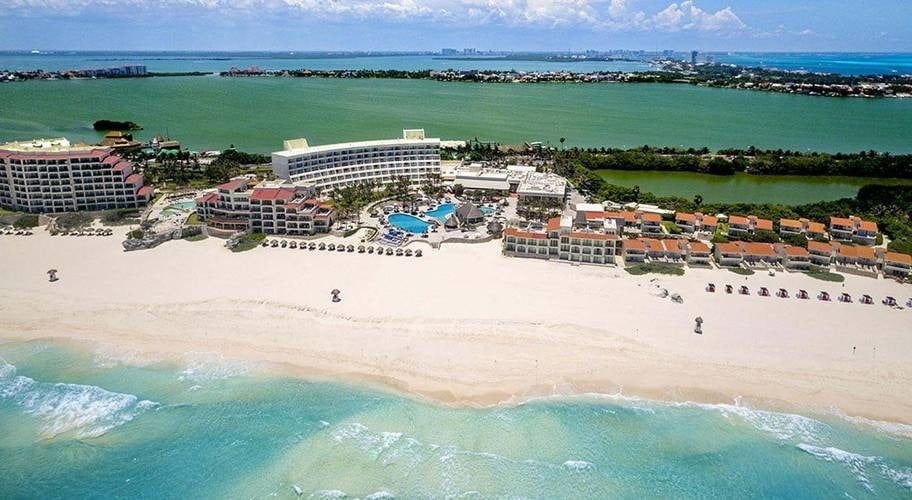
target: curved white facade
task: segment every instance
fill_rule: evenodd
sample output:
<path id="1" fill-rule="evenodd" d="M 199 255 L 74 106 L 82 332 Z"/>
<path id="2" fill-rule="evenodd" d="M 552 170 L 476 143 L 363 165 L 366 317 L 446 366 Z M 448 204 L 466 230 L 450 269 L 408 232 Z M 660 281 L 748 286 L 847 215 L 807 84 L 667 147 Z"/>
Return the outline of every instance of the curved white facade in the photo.
<path id="1" fill-rule="evenodd" d="M 316 146 L 309 146 L 306 140 L 300 139 L 285 142 L 286 150 L 272 153 L 272 167 L 277 178 L 310 184 L 324 192 L 349 185 L 370 182 L 384 184 L 393 182 L 400 177 L 407 177 L 414 186 L 424 183 L 430 175 L 440 175 L 440 139 L 424 138 L 424 130 L 405 130 L 401 139 L 355 142 Z"/>

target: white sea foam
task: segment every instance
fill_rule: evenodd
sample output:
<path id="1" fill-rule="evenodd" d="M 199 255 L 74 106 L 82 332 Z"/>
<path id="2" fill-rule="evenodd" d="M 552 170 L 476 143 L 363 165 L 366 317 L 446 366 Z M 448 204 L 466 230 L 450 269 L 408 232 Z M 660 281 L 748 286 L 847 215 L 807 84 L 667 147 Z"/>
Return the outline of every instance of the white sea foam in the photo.
<path id="1" fill-rule="evenodd" d="M 862 485 L 870 491 L 874 491 L 866 472 L 866 467 L 871 464 L 875 464 L 878 460 L 878 457 L 874 457 L 866 456 L 850 452 L 833 447 L 820 447 L 803 443 L 801 443 L 796 447 L 824 461 L 840 463 L 848 467 Z"/>
<path id="2" fill-rule="evenodd" d="M 370 494 L 365 497 L 365 500 L 391 500 L 396 498 L 394 494 L 384 490 L 382 490 Z"/>
<path id="3" fill-rule="evenodd" d="M 233 377 L 242 376 L 249 373 L 251 366 L 246 363 L 228 360 L 221 355 L 216 353 L 200 352 L 185 353 L 184 358 L 186 365 L 184 369 L 180 372 L 179 379 L 200 383 L 226 379 Z"/>
<path id="4" fill-rule="evenodd" d="M 38 382 L 28 377 L 16 375 L 16 368 L 0 359 L 0 399 L 9 401 L 25 413 L 39 418 L 43 421 L 42 436 L 48 438 L 71 432 L 80 438 L 89 438 L 101 436 L 110 430 L 128 422 L 149 409 L 156 407 L 156 403 L 146 400 L 140 400 L 136 395 L 111 392 L 96 386 L 76 384 Z"/>
<path id="5" fill-rule="evenodd" d="M 317 490 L 307 497 L 309 498 L 330 500 L 333 499 L 341 499 L 348 498 L 348 494 L 343 491 L 339 490 Z"/>
<path id="6" fill-rule="evenodd" d="M 562 465 L 563 467 L 571 470 L 578 471 L 589 470 L 593 468 L 593 466 L 590 462 L 578 460 L 567 460 Z"/>

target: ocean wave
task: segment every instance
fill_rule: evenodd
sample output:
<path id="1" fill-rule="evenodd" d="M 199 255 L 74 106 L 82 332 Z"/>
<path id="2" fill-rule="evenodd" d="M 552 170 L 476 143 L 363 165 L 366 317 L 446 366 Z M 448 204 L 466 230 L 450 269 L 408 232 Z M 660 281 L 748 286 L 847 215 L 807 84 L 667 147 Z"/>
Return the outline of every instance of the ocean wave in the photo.
<path id="1" fill-rule="evenodd" d="M 391 500 L 396 498 L 394 494 L 384 490 L 382 490 L 370 494 L 365 497 L 365 500 Z"/>
<path id="2" fill-rule="evenodd" d="M 580 460 L 568 460 L 561 465 L 565 468 L 576 471 L 580 471 L 593 469 L 593 465 L 589 462 Z"/>
<path id="3" fill-rule="evenodd" d="M 912 425 L 892 422 L 879 421 L 857 416 L 849 416 L 841 412 L 834 411 L 835 415 L 844 420 L 855 425 L 870 428 L 890 436 L 899 438 L 912 439 Z"/>
<path id="4" fill-rule="evenodd" d="M 225 359 L 221 354 L 206 352 L 191 352 L 184 355 L 185 363 L 185 368 L 180 372 L 179 379 L 198 383 L 216 381 L 248 374 L 251 367 L 246 363 Z"/>
<path id="5" fill-rule="evenodd" d="M 150 409 L 157 407 L 157 403 L 141 399 L 134 395 L 108 391 L 96 386 L 77 384 L 38 382 L 26 376 L 17 375 L 15 366 L 0 360 L 0 401 L 7 401 L 27 414 L 40 418 L 44 424 L 41 431 L 42 437 L 49 438 L 68 433 L 74 433 L 77 438 L 92 438 L 101 436 L 110 430 L 131 421 L 139 415 Z"/>
<path id="6" fill-rule="evenodd" d="M 318 490 L 309 495 L 308 498 L 311 498 L 324 500 L 341 499 L 348 498 L 348 494 L 343 491 L 339 490 Z"/>
<path id="7" fill-rule="evenodd" d="M 861 455 L 834 447 L 823 447 L 800 443 L 797 448 L 821 460 L 834 463 L 839 463 L 847 467 L 855 476 L 858 481 L 868 490 L 873 492 L 874 488 L 869 478 L 869 469 L 874 469 L 885 479 L 897 485 L 912 491 L 912 469 L 898 470 L 890 467 L 882 457 Z"/>

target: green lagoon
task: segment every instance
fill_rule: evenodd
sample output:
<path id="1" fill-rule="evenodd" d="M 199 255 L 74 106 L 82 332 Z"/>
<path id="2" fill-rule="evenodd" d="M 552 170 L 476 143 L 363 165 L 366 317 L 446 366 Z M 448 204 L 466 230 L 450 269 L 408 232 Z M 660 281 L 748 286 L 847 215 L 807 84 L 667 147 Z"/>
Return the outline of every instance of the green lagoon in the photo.
<path id="1" fill-rule="evenodd" d="M 280 148 L 284 139 L 306 136 L 313 144 L 398 136 L 402 128 L 423 127 L 431 135 L 447 139 L 478 139 L 509 143 L 538 140 L 557 144 L 560 137 L 567 137 L 567 145 L 631 147 L 645 144 L 675 146 L 748 147 L 850 152 L 870 149 L 900 153 L 912 153 L 912 100 L 886 99 L 875 100 L 825 98 L 664 84 L 491 84 L 445 83 L 422 80 L 362 80 L 269 78 L 233 79 L 210 76 L 117 80 L 39 81 L 0 85 L 0 140 L 55 136 L 95 141 L 99 136 L 90 126 L 97 119 L 131 120 L 145 127 L 140 139 L 163 133 L 194 149 L 221 149 L 233 144 L 246 151 L 269 152 Z"/>
<path id="2" fill-rule="evenodd" d="M 859 188 L 867 184 L 905 185 L 912 186 L 912 179 L 874 179 L 851 177 L 823 177 L 752 175 L 740 173 L 724 176 L 685 172 L 598 170 L 598 174 L 608 183 L 629 187 L 639 186 L 642 192 L 650 192 L 662 196 L 678 196 L 689 198 L 699 194 L 706 203 L 776 203 L 792 205 L 854 197 Z"/>

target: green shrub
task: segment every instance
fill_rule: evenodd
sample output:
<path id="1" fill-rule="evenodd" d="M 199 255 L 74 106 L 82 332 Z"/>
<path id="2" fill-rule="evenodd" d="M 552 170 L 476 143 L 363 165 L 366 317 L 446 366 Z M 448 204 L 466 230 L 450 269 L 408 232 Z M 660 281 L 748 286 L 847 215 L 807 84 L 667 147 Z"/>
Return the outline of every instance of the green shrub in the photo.
<path id="1" fill-rule="evenodd" d="M 631 267 L 626 267 L 625 270 L 632 275 L 659 274 L 681 276 L 685 274 L 685 271 L 683 267 L 675 266 L 665 264 L 649 263 Z"/>
<path id="2" fill-rule="evenodd" d="M 830 272 L 826 270 L 815 269 L 811 269 L 805 273 L 810 277 L 821 280 L 831 282 L 835 282 L 839 283 L 844 282 L 845 278 L 843 275 L 835 273 Z"/>
<path id="3" fill-rule="evenodd" d="M 755 271 L 751 269 L 747 268 L 739 267 L 732 267 L 728 268 L 728 270 L 736 274 L 747 276 L 755 274 Z"/>
<path id="4" fill-rule="evenodd" d="M 19 217 L 13 224 L 14 227 L 18 229 L 25 229 L 34 228 L 39 225 L 39 219 L 38 215 L 27 214 Z"/>
<path id="5" fill-rule="evenodd" d="M 69 230 L 78 229 L 90 225 L 93 220 L 91 216 L 83 212 L 69 212 L 56 217 L 56 223 L 58 228 L 65 230 Z"/>
<path id="6" fill-rule="evenodd" d="M 260 233 L 249 233 L 240 238 L 237 245 L 231 249 L 234 252 L 241 252 L 250 250 L 260 245 L 267 235 Z"/>
<path id="7" fill-rule="evenodd" d="M 143 231 L 140 229 L 135 229 L 137 230 L 133 230 L 128 233 L 128 238 L 133 239 L 142 239 L 144 235 Z"/>

